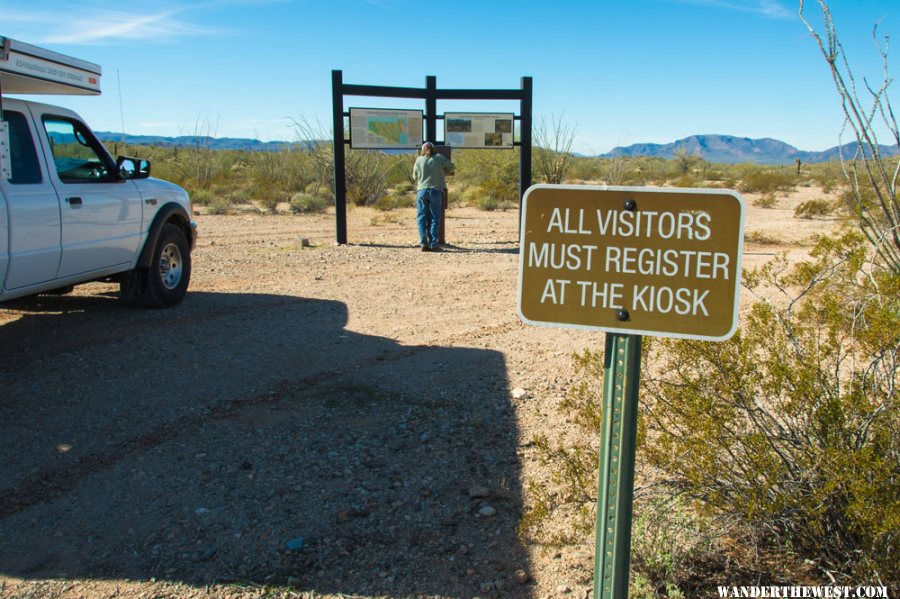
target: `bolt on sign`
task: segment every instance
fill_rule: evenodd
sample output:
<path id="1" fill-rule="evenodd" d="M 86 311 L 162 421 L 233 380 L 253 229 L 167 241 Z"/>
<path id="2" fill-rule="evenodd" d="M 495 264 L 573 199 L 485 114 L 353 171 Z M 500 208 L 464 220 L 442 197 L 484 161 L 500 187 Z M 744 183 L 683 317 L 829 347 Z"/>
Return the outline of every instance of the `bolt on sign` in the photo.
<path id="1" fill-rule="evenodd" d="M 595 186 L 533 185 L 523 198 L 519 274 L 519 317 L 528 324 L 602 330 L 607 332 L 723 341 L 736 330 L 744 225 L 744 201 L 738 193 L 728 190 Z"/>

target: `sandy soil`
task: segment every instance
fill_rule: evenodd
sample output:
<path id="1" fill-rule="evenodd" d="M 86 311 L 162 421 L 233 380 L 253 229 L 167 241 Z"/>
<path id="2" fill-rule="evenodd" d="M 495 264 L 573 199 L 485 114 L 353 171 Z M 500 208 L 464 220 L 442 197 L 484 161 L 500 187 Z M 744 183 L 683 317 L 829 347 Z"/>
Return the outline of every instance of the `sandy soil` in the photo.
<path id="1" fill-rule="evenodd" d="M 604 345 L 602 333 L 523 326 L 516 316 L 517 212 L 491 213 L 456 207 L 447 214 L 448 251 L 431 254 L 418 251 L 412 210 L 383 213 L 357 208 L 349 212 L 349 246 L 335 246 L 333 216 L 202 215 L 189 296 L 181 305 L 165 311 L 144 311 L 119 304 L 115 285 L 83 285 L 67 296 L 32 298 L 0 306 L 0 597 L 249 597 L 263 594 L 312 597 L 586 597 L 591 584 L 593 549 L 589 542 L 557 551 L 528 545 L 517 534 L 526 481 L 546 476 L 531 441 L 539 431 L 558 438 L 574 427 L 557 409 L 574 379 L 571 353 Z M 822 193 L 803 187 L 770 210 L 749 206 L 747 228 L 768 241 L 745 245 L 745 266 L 757 266 L 778 251 L 801 257 L 810 236 L 834 227 L 834 221 L 794 219 L 793 207 Z"/>

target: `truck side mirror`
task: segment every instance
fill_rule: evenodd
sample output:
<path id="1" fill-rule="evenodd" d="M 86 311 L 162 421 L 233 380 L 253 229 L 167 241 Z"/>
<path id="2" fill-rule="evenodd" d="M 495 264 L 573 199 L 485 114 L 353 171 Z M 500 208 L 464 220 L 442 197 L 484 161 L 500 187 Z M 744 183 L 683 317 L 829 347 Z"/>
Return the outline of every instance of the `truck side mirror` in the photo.
<path id="1" fill-rule="evenodd" d="M 125 179 L 142 179 L 150 177 L 151 166 L 148 160 L 125 156 L 121 156 L 117 158 L 116 164 L 118 171 L 121 177 Z"/>

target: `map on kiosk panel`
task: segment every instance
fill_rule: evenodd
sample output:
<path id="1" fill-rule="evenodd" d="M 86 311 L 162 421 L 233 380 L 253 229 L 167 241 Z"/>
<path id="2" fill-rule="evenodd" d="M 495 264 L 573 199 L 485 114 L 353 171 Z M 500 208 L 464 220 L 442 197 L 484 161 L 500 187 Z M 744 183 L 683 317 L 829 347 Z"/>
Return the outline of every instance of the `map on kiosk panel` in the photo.
<path id="1" fill-rule="evenodd" d="M 744 205 L 738 193 L 725 190 L 690 190 L 634 188 L 610 188 L 538 185 L 528 189 L 523 204 L 523 224 L 520 254 L 519 311 L 522 320 L 531 324 L 596 329 L 605 331 L 723 341 L 734 333 L 737 323 L 737 303 L 741 269 Z"/>
<path id="2" fill-rule="evenodd" d="M 417 148 L 422 142 L 422 111 L 417 111 L 366 109 L 360 109 L 352 108 L 350 112 L 350 122 L 351 146 L 355 148 Z"/>

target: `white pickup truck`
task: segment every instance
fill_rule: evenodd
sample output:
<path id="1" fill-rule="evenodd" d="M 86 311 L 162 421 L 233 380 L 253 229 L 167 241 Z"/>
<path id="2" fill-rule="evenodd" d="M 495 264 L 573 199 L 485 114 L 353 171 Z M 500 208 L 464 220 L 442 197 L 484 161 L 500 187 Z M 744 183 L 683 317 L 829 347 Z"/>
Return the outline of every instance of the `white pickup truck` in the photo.
<path id="1" fill-rule="evenodd" d="M 76 284 L 99 280 L 119 282 L 122 298 L 147 307 L 169 307 L 183 300 L 191 275 L 191 251 L 197 236 L 188 194 L 177 185 L 150 177 L 149 162 L 124 156 L 114 160 L 77 113 L 55 106 L 8 98 L 4 94 L 99 94 L 100 66 L 0 36 L 0 257 L 0 301 L 41 293 L 66 291 Z"/>

